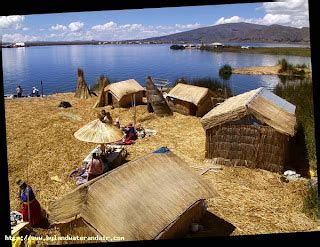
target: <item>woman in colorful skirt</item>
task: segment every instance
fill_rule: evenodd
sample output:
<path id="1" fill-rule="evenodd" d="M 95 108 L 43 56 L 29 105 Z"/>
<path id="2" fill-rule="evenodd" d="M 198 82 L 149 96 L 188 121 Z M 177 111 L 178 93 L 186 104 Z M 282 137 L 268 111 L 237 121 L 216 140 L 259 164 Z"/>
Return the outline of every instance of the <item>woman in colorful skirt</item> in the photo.
<path id="1" fill-rule="evenodd" d="M 34 194 L 32 188 L 23 181 L 19 179 L 18 181 L 17 179 L 17 185 L 18 185 L 20 189 L 19 193 L 19 197 L 22 203 L 22 207 L 19 211 L 23 216 L 23 221 L 27 221 L 29 222 L 31 226 L 35 226 L 39 225 L 42 220 L 42 214 L 41 207 Z"/>

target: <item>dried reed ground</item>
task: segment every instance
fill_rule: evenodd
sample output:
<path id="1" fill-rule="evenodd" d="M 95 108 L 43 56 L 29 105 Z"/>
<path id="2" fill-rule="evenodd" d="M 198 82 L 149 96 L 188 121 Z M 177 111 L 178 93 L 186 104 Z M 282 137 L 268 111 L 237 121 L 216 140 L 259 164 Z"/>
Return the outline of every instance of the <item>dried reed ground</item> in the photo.
<path id="1" fill-rule="evenodd" d="M 8 155 L 11 210 L 19 209 L 18 189 L 15 184 L 16 178 L 22 178 L 28 181 L 34 189 L 37 197 L 44 208 L 48 207 L 50 201 L 55 200 L 76 187 L 74 180 L 68 177 L 69 171 L 81 164 L 82 159 L 97 145 L 78 141 L 72 134 L 81 127 L 96 117 L 96 113 L 103 108 L 91 109 L 97 97 L 86 100 L 75 99 L 72 94 L 58 94 L 45 98 L 5 100 Z M 316 229 L 316 223 L 301 212 L 303 198 L 306 192 L 306 181 L 283 183 L 279 180 L 280 175 L 262 170 L 255 170 L 242 167 L 224 167 L 221 172 L 208 172 L 202 176 L 213 184 L 221 197 L 208 200 L 209 211 L 233 224 L 237 228 L 232 235 L 305 231 Z M 149 153 L 162 146 L 166 146 L 190 164 L 198 166 L 206 166 L 204 160 L 205 134 L 198 118 L 175 113 L 172 117 L 161 118 L 147 112 L 146 106 L 137 106 L 137 118 L 145 127 L 154 129 L 158 132 L 156 136 L 144 138 L 133 145 L 127 147 L 129 154 L 128 160 L 131 160 Z M 114 118 L 119 117 L 121 123 L 125 124 L 132 121 L 133 109 L 113 109 L 109 107 L 104 107 Z M 71 102 L 72 107 L 65 109 L 56 107 L 62 100 Z M 40 230 L 41 234 L 57 234 L 51 230 Z M 63 182 L 52 181 L 52 176 L 58 176 Z"/>

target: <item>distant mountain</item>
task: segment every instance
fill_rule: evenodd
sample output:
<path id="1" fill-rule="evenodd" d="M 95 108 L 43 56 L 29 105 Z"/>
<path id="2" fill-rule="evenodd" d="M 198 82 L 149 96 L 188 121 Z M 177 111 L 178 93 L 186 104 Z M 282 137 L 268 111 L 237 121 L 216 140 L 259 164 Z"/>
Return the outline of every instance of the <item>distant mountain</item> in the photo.
<path id="1" fill-rule="evenodd" d="M 173 34 L 164 36 L 151 38 L 141 40 L 139 41 L 152 42 L 168 42 L 172 43 L 185 41 L 186 42 L 195 42 L 199 43 L 202 42 L 206 43 L 211 42 L 254 42 L 258 43 L 262 42 L 273 43 L 275 42 L 280 43 L 309 43 L 310 41 L 309 28 L 305 27 L 303 28 L 299 28 L 277 25 L 269 25 L 271 26 L 246 23 L 242 22 L 243 23 L 234 23 L 224 24 L 200 28 L 188 31 Z"/>

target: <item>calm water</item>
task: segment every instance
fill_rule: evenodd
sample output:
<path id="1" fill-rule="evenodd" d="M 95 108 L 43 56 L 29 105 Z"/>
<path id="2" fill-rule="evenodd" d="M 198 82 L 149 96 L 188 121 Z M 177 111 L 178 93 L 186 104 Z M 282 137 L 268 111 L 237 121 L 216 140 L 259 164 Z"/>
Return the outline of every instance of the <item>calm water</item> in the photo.
<path id="1" fill-rule="evenodd" d="M 147 74 L 155 77 L 169 79 L 172 83 L 175 79 L 183 77 L 190 78 L 211 76 L 219 79 L 218 71 L 221 66 L 227 63 L 234 67 L 261 66 L 275 65 L 279 59 L 285 58 L 291 63 L 304 63 L 311 65 L 310 58 L 290 56 L 280 56 L 256 54 L 224 53 L 218 53 L 196 50 L 171 50 L 168 45 L 76 45 L 72 46 L 50 46 L 2 49 L 4 80 L 4 90 L 5 94 L 15 93 L 15 89 L 18 83 L 22 86 L 25 94 L 29 94 L 33 86 L 40 88 L 40 81 L 43 81 L 45 95 L 57 92 L 69 92 L 75 90 L 77 78 L 77 67 L 84 68 L 86 83 L 92 85 L 101 74 L 107 75 L 113 82 L 133 78 L 144 86 Z M 232 75 L 229 82 L 235 94 L 241 93 L 262 86 L 272 89 L 279 81 L 278 76 L 266 76 Z"/>

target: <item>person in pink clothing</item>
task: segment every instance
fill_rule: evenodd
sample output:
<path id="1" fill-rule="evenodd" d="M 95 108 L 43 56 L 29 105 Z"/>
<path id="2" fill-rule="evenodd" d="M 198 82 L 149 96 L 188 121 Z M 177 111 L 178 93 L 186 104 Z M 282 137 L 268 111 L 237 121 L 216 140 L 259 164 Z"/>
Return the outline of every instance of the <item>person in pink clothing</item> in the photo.
<path id="1" fill-rule="evenodd" d="M 92 159 L 88 164 L 88 181 L 92 179 L 97 177 L 102 174 L 104 169 L 104 165 L 102 161 L 99 156 L 95 153 L 93 153 Z"/>

